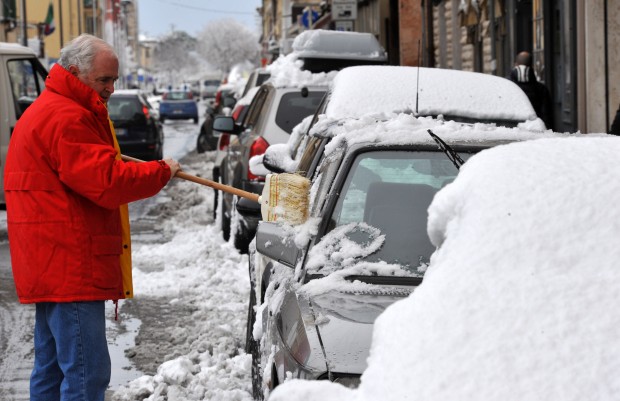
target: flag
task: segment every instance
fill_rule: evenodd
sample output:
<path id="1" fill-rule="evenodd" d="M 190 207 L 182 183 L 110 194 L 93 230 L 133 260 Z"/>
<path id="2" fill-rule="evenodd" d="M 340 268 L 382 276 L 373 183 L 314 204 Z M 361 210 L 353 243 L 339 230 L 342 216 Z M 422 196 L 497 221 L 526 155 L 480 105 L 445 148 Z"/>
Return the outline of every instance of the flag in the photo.
<path id="1" fill-rule="evenodd" d="M 53 33 L 55 29 L 54 17 L 53 12 L 53 3 L 54 2 L 50 1 L 47 13 L 44 24 L 44 34 L 47 36 Z"/>

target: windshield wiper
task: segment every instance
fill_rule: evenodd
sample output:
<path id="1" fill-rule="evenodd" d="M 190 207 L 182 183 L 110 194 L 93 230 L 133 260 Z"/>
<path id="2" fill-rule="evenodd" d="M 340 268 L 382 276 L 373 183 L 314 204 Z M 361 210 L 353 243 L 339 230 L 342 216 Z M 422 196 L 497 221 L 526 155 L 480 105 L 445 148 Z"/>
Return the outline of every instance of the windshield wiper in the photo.
<path id="1" fill-rule="evenodd" d="M 433 130 L 427 129 L 428 132 L 438 145 L 441 150 L 446 154 L 449 159 L 455 166 L 457 170 L 465 163 L 463 159 L 459 156 L 457 152 L 446 143 L 438 136 L 431 131 Z"/>

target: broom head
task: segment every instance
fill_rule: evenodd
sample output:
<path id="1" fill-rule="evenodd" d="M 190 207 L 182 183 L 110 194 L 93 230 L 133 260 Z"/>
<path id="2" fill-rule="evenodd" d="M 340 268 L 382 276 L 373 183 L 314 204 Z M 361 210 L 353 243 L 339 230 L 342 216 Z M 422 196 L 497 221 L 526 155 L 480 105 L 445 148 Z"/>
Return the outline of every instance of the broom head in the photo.
<path id="1" fill-rule="evenodd" d="M 280 174 L 267 174 L 265 184 L 260 200 L 262 220 L 272 222 L 279 221 L 294 225 L 302 224 L 307 220 L 308 214 L 310 181 L 306 178 L 297 174 L 284 173 Z"/>

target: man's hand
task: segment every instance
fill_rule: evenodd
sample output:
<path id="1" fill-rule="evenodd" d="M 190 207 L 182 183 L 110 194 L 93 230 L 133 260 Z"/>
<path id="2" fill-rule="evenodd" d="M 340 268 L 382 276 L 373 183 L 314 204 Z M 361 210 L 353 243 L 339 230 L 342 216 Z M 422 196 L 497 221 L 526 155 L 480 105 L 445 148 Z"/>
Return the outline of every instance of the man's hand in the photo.
<path id="1" fill-rule="evenodd" d="M 173 177 L 175 176 L 177 172 L 181 170 L 180 164 L 177 161 L 170 158 L 163 159 L 163 161 L 170 167 L 171 173 L 171 177 Z"/>

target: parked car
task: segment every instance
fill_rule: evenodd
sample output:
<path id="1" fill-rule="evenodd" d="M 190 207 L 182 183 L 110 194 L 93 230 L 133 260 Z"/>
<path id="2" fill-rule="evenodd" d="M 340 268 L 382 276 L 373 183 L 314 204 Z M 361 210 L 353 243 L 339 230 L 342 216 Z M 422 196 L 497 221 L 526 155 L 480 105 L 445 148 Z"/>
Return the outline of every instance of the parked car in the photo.
<path id="1" fill-rule="evenodd" d="M 286 158 L 264 156 L 266 164 L 273 163 L 282 170 L 304 171 L 313 183 L 310 192 L 310 219 L 300 229 L 276 222 L 261 222 L 256 233 L 255 253 L 250 245 L 250 278 L 253 285 L 250 297 L 246 346 L 253 356 L 253 386 L 255 399 L 263 397 L 289 376 L 306 379 L 327 379 L 356 387 L 366 364 L 374 320 L 390 304 L 409 295 L 421 281 L 434 248 L 426 232 L 427 209 L 436 193 L 456 178 L 461 161 L 483 149 L 515 141 L 560 135 L 547 131 L 518 87 L 505 79 L 477 73 L 434 69 L 424 69 L 384 66 L 380 67 L 353 67 L 342 70 L 333 82 L 326 98 L 307 133 L 297 144 L 301 155 L 289 156 L 295 166 L 280 162 Z M 434 141 L 428 130 L 444 140 Z M 419 94 L 414 84 L 421 78 Z M 291 146 L 275 146 L 288 152 Z"/>
<path id="2" fill-rule="evenodd" d="M 215 157 L 213 162 L 212 179 L 218 183 L 220 180 L 220 174 L 221 166 L 227 153 L 229 142 L 230 144 L 230 134 L 217 131 L 213 131 L 213 137 L 218 139 L 215 148 Z M 236 126 L 243 126 L 251 102 L 260 87 L 255 87 L 250 89 L 246 95 L 237 101 L 231 114 Z M 219 191 L 216 191 L 214 195 L 213 212 L 215 218 L 217 214 L 219 198 Z M 226 240 L 229 240 L 229 233 L 227 233 Z"/>
<path id="3" fill-rule="evenodd" d="M 213 104 L 206 107 L 204 120 L 197 138 L 197 152 L 200 153 L 216 150 L 218 145 L 218 141 L 220 133 L 213 130 L 213 122 L 215 117 L 221 115 L 230 115 L 237 102 L 236 86 L 232 84 L 223 84 L 218 87 Z"/>
<path id="4" fill-rule="evenodd" d="M 119 145 L 123 154 L 145 160 L 159 160 L 163 158 L 163 149 L 164 137 L 163 128 L 157 112 L 147 100 L 145 95 L 138 90 L 118 90 L 113 93 L 108 102 L 108 112 L 114 126 Z"/>
<path id="5" fill-rule="evenodd" d="M 620 252 L 615 240 L 620 233 L 620 195 L 607 172 L 617 170 L 614 157 L 620 150 L 620 141 L 610 136 L 572 134 L 569 138 L 533 140 L 490 149 L 472 157 L 453 183 L 438 193 L 429 209 L 428 233 L 437 248 L 421 286 L 408 298 L 389 307 L 376 321 L 368 363 L 359 388 L 350 390 L 328 383 L 301 383 L 294 380 L 273 391 L 271 401 L 333 401 L 347 399 L 376 399 L 400 401 L 414 393 L 419 400 L 548 400 L 615 399 L 618 382 L 620 350 L 616 329 L 620 321 L 616 308 L 620 298 L 615 284 L 620 277 L 617 262 Z"/>
<path id="6" fill-rule="evenodd" d="M 290 88 L 315 87 L 323 93 L 339 69 L 351 65 L 365 65 L 384 64 L 388 61 L 386 52 L 373 35 L 356 32 L 341 32 L 321 30 L 303 31 L 293 42 L 293 52 L 286 56 L 281 57 L 267 67 L 270 77 L 263 87 L 282 88 Z M 254 141 L 253 135 L 249 141 L 246 136 L 240 135 L 238 141 L 232 139 L 225 162 L 226 167 L 221 169 L 223 183 L 230 185 L 240 185 L 249 191 L 261 193 L 263 186 L 264 176 L 250 171 L 250 158 L 262 154 L 268 145 L 286 142 L 295 125 L 301 122 L 303 118 L 314 113 L 320 99 L 318 93 L 312 101 L 313 109 L 287 120 L 278 117 L 279 121 L 273 121 L 269 119 L 280 115 L 272 112 L 261 114 L 273 116 L 257 120 L 258 126 L 252 119 L 252 110 L 249 114 L 250 132 L 261 137 L 270 136 L 276 137 L 277 128 L 271 129 L 268 124 L 277 126 L 288 125 L 286 136 L 280 136 L 275 143 L 272 139 Z M 233 196 L 225 195 L 222 204 L 222 229 L 225 239 L 229 234 L 233 226 L 234 242 L 241 252 L 247 252 L 247 246 L 254 236 L 260 217 L 260 210 L 255 203 L 242 199 L 236 204 Z M 249 212 L 231 219 L 231 214 L 236 213 L 234 208 L 247 208 Z M 303 90 L 297 102 L 304 102 L 305 96 Z M 233 126 L 230 122 L 225 125 Z"/>
<path id="7" fill-rule="evenodd" d="M 232 117 L 216 117 L 213 129 L 233 135 L 228 146 L 227 152 L 220 169 L 220 178 L 223 184 L 233 186 L 250 192 L 261 193 L 264 183 L 264 176 L 256 176 L 250 170 L 249 162 L 252 157 L 263 153 L 270 144 L 286 142 L 293 128 L 305 117 L 314 113 L 326 91 L 326 87 L 278 87 L 268 83 L 262 85 L 253 98 L 242 126 L 235 126 Z M 229 238 L 232 231 L 236 248 L 242 252 L 247 252 L 247 248 L 254 235 L 259 219 L 251 215 L 246 219 L 238 219 L 234 220 L 235 230 L 231 231 L 231 220 L 236 198 L 230 194 L 223 194 L 221 203 L 221 226 L 224 238 Z"/>
<path id="8" fill-rule="evenodd" d="M 203 100 L 209 99 L 211 98 L 215 98 L 216 93 L 218 88 L 221 83 L 221 79 L 206 79 L 202 81 L 201 90 L 201 96 Z"/>
<path id="9" fill-rule="evenodd" d="M 175 120 L 184 119 L 192 119 L 196 125 L 198 122 L 198 110 L 196 102 L 191 91 L 179 90 L 173 90 L 164 93 L 159 105 L 159 111 L 160 119 L 163 123 L 167 119 Z"/>
<path id="10" fill-rule="evenodd" d="M 253 71 L 250 74 L 247 81 L 242 93 L 242 97 L 246 96 L 249 91 L 252 88 L 261 86 L 264 83 L 270 78 L 271 74 L 266 68 L 258 68 Z"/>

